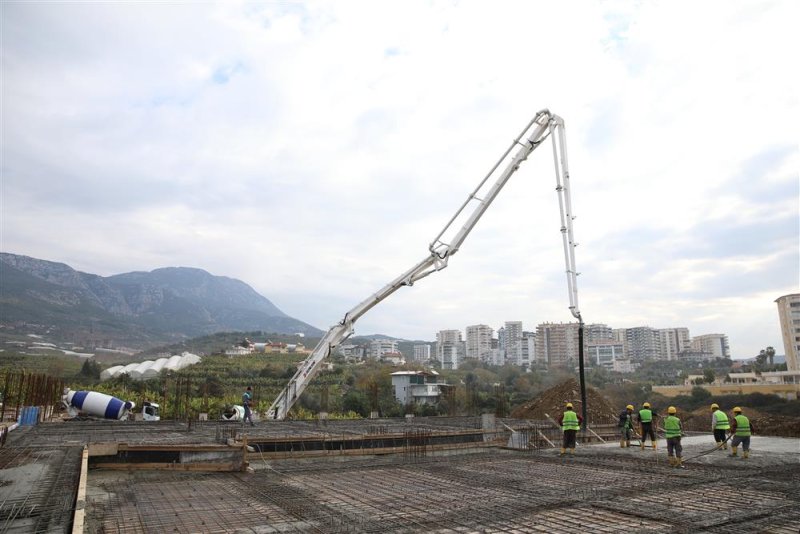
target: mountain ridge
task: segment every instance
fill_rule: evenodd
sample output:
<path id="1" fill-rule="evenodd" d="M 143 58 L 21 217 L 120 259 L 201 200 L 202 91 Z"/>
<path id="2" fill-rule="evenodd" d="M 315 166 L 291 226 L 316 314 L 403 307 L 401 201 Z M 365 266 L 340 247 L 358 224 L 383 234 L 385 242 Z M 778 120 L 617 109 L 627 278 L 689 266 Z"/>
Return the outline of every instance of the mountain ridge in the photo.
<path id="1" fill-rule="evenodd" d="M 311 336 L 320 336 L 323 331 L 288 315 L 244 282 L 233 278 L 213 275 L 202 269 L 190 267 L 162 267 L 149 272 L 135 271 L 105 277 L 76 270 L 66 264 L 0 251 L 0 323 L 6 325 L 37 324 L 50 327 L 64 339 L 91 346 L 116 345 L 148 347 L 158 344 L 223 331 L 262 331 L 280 333 L 300 333 Z"/>

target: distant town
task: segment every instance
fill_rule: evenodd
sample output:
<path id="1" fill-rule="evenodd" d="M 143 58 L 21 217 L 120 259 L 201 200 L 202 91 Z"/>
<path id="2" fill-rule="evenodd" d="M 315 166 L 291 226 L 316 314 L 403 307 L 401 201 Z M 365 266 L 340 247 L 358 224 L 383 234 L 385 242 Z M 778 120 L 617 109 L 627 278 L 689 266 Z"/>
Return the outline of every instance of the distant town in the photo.
<path id="1" fill-rule="evenodd" d="M 358 343 L 344 343 L 336 348 L 337 353 L 349 360 L 374 359 L 397 365 L 416 363 L 438 367 L 442 369 L 455 370 L 464 362 L 470 360 L 493 365 L 516 365 L 527 370 L 555 368 L 575 368 L 578 364 L 578 335 L 579 323 L 539 323 L 534 331 L 525 329 L 522 321 L 507 321 L 496 331 L 487 324 L 467 325 L 463 333 L 459 328 L 437 331 L 435 342 L 415 343 L 404 352 L 400 350 L 401 339 L 381 338 Z M 659 329 L 646 326 L 615 328 L 602 323 L 584 324 L 584 352 L 586 365 L 620 373 L 632 373 L 646 361 L 678 361 L 702 363 L 719 359 L 732 359 L 727 335 L 723 333 L 710 333 L 691 336 L 688 327 L 663 328 Z M 797 371 L 800 338 L 800 293 L 780 297 L 776 300 L 784 345 L 786 363 L 788 371 Z M 309 352 L 303 345 L 261 343 L 232 348 L 225 352 L 232 356 L 253 351 L 270 351 Z M 763 356 L 772 364 L 775 353 L 774 347 L 765 347 Z"/>

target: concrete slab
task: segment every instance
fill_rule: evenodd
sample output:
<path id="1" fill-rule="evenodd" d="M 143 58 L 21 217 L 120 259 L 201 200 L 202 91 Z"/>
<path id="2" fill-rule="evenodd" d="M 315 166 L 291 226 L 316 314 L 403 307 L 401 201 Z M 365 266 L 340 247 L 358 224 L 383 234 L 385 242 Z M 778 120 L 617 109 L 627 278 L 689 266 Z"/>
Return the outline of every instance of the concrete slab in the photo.
<path id="1" fill-rule="evenodd" d="M 712 433 L 707 434 L 693 434 L 682 439 L 683 455 L 684 462 L 687 466 L 693 463 L 735 467 L 739 462 L 744 461 L 753 466 L 770 466 L 796 464 L 800 464 L 800 439 L 763 436 L 751 436 L 750 456 L 747 460 L 743 459 L 741 446 L 738 451 L 739 457 L 730 457 L 730 444 L 728 450 L 721 449 L 715 450 L 715 444 Z M 595 449 L 605 454 L 611 453 L 631 456 L 640 459 L 655 458 L 659 461 L 667 461 L 666 439 L 658 439 L 655 454 L 649 439 L 644 450 L 640 448 L 638 440 L 632 440 L 630 448 L 620 448 L 618 441 L 581 447 L 575 454 L 591 454 L 591 450 Z"/>

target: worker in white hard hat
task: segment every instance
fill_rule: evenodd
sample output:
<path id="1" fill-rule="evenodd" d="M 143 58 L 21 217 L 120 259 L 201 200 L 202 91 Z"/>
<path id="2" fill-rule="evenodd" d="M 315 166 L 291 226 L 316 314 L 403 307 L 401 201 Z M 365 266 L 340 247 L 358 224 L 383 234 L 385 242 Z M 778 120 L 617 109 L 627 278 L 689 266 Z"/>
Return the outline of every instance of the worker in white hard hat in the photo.
<path id="1" fill-rule="evenodd" d="M 717 403 L 713 403 L 710 408 L 712 412 L 712 429 L 714 436 L 714 438 L 718 448 L 727 449 L 727 433 L 730 429 L 730 425 L 728 417 L 726 413 L 722 411 Z"/>
<path id="2" fill-rule="evenodd" d="M 560 454 L 562 456 L 568 451 L 570 455 L 574 454 L 577 432 L 580 428 L 582 421 L 582 417 L 575 412 L 571 402 L 566 402 L 565 409 L 558 423 L 561 425 L 563 433 L 563 442 Z"/>

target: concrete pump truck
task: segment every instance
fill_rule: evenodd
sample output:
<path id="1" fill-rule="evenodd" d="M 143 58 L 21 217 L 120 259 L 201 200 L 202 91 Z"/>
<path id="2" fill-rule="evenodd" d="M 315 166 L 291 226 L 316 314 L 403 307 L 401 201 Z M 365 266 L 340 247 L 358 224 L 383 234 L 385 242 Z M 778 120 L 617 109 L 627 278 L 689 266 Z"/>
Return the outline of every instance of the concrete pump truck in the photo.
<path id="1" fill-rule="evenodd" d="M 343 319 L 329 329 L 272 404 L 267 413 L 268 419 L 284 420 L 293 406 L 320 369 L 322 363 L 340 343 L 352 335 L 355 322 L 371 309 L 403 286 L 411 286 L 417 281 L 446 267 L 450 258 L 457 252 L 466 238 L 510 178 L 533 151 L 551 137 L 556 179 L 556 189 L 559 200 L 563 246 L 565 259 L 570 312 L 579 322 L 579 353 L 581 394 L 584 422 L 586 418 L 585 387 L 583 377 L 583 321 L 578 307 L 577 276 L 574 251 L 577 245 L 574 240 L 570 188 L 564 123 L 562 118 L 545 109 L 539 111 L 512 143 L 429 246 L 427 255 L 419 262 L 347 312 Z"/>

